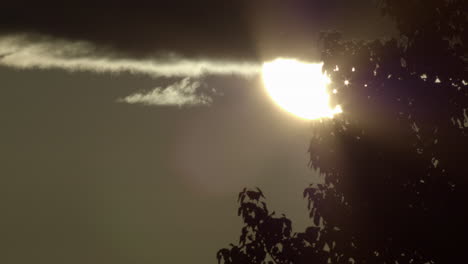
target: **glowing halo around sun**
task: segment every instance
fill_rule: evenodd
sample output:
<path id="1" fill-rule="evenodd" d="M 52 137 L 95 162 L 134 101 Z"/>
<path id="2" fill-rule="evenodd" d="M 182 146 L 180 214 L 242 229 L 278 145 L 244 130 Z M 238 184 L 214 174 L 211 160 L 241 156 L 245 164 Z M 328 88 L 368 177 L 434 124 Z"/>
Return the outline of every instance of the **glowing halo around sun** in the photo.
<path id="1" fill-rule="evenodd" d="M 323 63 L 307 63 L 292 59 L 287 59 L 279 58 L 269 62 L 265 62 L 262 67 L 262 75 L 264 84 L 267 91 L 271 97 L 280 107 L 293 114 L 302 118 L 311 119 L 332 118 L 334 115 L 342 112 L 341 107 L 337 105 L 334 109 L 330 107 L 330 96 L 327 90 L 327 85 L 331 82 L 326 74 L 322 72 L 322 67 Z"/>

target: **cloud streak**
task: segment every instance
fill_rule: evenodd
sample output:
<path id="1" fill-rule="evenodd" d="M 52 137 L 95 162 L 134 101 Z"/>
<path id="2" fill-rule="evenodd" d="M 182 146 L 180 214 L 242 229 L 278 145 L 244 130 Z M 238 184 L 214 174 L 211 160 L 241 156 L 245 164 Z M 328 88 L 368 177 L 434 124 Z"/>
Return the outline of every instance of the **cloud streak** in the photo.
<path id="1" fill-rule="evenodd" d="M 37 35 L 24 34 L 20 35 L 12 35 L 0 36 L 0 65 L 20 69 L 59 69 L 74 72 L 85 72 L 115 74 L 125 73 L 146 75 L 153 77 L 178 77 L 183 79 L 165 88 L 159 87 L 147 93 L 134 93 L 118 101 L 133 104 L 139 103 L 147 105 L 192 105 L 209 104 L 211 100 L 210 96 L 197 94 L 200 83 L 192 79 L 208 75 L 233 75 L 248 78 L 258 75 L 261 70 L 261 64 L 254 62 L 243 62 L 200 59 L 189 59 L 176 56 L 154 57 L 140 59 L 119 57 L 113 52 L 84 41 L 71 41 Z"/>
<path id="2" fill-rule="evenodd" d="M 260 63 L 246 62 L 223 61 L 196 59 L 186 59 L 174 56 L 167 58 L 150 58 L 146 59 L 118 58 L 112 55 L 112 52 L 106 52 L 88 42 L 78 41 L 69 41 L 38 36 L 16 35 L 11 35 L 7 36 L 0 36 L 0 65 L 22 69 L 61 69 L 69 71 L 86 71 L 98 73 L 121 73 L 125 72 L 137 74 L 143 74 L 158 77 L 197 77 L 205 75 L 236 75 L 248 77 L 260 73 Z"/>

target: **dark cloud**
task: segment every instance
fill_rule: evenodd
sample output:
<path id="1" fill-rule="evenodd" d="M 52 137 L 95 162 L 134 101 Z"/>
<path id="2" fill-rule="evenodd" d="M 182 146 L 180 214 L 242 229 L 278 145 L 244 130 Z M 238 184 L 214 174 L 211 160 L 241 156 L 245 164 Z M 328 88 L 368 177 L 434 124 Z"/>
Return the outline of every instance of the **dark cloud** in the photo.
<path id="1" fill-rule="evenodd" d="M 314 52 L 319 31 L 331 29 L 348 30 L 351 36 L 382 35 L 388 32 L 389 25 L 381 21 L 374 0 L 346 1 L 342 0 L 320 1 L 295 0 L 291 1 L 248 1 L 244 0 L 232 1 L 155 1 L 151 2 L 133 1 L 68 1 L 58 2 L 47 0 L 32 5 L 19 1 L 2 4 L 3 13 L 0 17 L 0 31 L 6 33 L 33 32 L 60 38 L 89 41 L 101 46 L 115 49 L 127 55 L 142 56 L 173 52 L 186 57 L 213 57 L 258 60 L 277 55 L 306 56 Z"/>
<path id="2" fill-rule="evenodd" d="M 61 38 L 76 39 L 95 42 L 102 45 L 109 46 L 134 55 L 145 55 L 160 51 L 177 52 L 187 56 L 202 56 L 207 54 L 221 56 L 256 57 L 245 16 L 245 5 L 240 1 L 183 1 L 156 1 L 145 3 L 134 1 L 82 1 L 57 3 L 53 1 L 41 1 L 40 4 L 29 5 L 18 3 L 8 3 L 1 8 L 5 11 L 0 18 L 1 31 L 9 33 L 26 32 L 34 32 Z"/>

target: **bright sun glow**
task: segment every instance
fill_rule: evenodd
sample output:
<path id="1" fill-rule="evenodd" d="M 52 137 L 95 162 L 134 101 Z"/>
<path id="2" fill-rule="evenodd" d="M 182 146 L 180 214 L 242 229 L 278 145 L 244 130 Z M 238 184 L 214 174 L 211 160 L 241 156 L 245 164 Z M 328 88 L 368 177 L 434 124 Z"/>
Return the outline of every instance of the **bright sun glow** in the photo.
<path id="1" fill-rule="evenodd" d="M 331 118 L 336 114 L 342 112 L 341 107 L 337 105 L 333 110 L 329 104 L 330 96 L 327 91 L 327 86 L 331 81 L 322 71 L 322 67 L 323 63 L 306 63 L 293 59 L 284 59 L 280 58 L 273 61 L 264 63 L 262 70 L 263 82 L 269 94 L 276 103 L 287 111 L 302 118 L 308 119 Z"/>

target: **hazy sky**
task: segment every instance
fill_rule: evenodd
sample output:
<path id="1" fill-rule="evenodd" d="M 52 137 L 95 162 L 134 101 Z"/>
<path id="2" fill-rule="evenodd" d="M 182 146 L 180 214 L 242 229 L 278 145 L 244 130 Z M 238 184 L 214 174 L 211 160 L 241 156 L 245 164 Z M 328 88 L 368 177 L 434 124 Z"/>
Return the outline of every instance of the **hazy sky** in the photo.
<path id="1" fill-rule="evenodd" d="M 308 167 L 307 151 L 310 124 L 283 111 L 266 95 L 258 75 L 259 65 L 265 60 L 281 56 L 295 57 L 305 60 L 318 60 L 317 37 L 320 30 L 339 29 L 349 38 L 373 38 L 392 34 L 390 23 L 382 19 L 369 1 L 334 1 L 173 1 L 169 4 L 138 5 L 128 6 L 115 1 L 104 3 L 57 4 L 47 0 L 33 6 L 18 2 L 2 6 L 4 13 L 0 18 L 0 207 L 2 211 L 0 222 L 1 263 L 214 263 L 216 250 L 238 240 L 242 220 L 237 216 L 236 194 L 244 187 L 258 186 L 265 191 L 270 208 L 293 219 L 295 228 L 302 229 L 307 223 L 307 211 L 301 190 L 319 178 Z"/>

